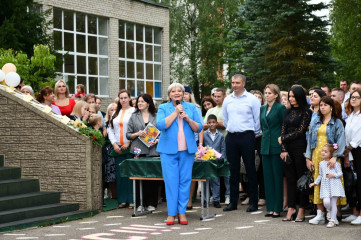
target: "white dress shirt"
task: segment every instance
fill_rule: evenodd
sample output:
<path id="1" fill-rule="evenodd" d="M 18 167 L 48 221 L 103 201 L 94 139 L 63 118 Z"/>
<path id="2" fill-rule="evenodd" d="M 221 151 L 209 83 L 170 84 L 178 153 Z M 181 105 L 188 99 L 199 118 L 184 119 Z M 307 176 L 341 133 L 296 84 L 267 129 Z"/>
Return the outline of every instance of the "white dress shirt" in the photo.
<path id="1" fill-rule="evenodd" d="M 344 95 L 344 99 L 343 103 L 344 103 L 348 100 L 350 96 L 350 92 L 349 91 Z"/>
<path id="2" fill-rule="evenodd" d="M 359 110 L 356 114 L 353 112 L 350 114 L 346 120 L 345 134 L 346 138 L 346 146 L 352 146 L 352 148 L 354 148 L 361 147 L 361 114 Z M 353 160 L 353 157 L 350 151 L 349 153 L 349 161 Z"/>
<path id="3" fill-rule="evenodd" d="M 254 131 L 256 135 L 260 133 L 260 109 L 261 105 L 259 100 L 254 95 L 250 93 L 245 90 L 241 96 L 237 97 L 234 95 L 234 91 L 231 95 L 227 96 L 223 103 L 222 110 L 223 119 L 223 123 L 227 130 L 227 131 L 232 133 L 239 132 L 244 132 L 249 130 Z"/>
<path id="4" fill-rule="evenodd" d="M 117 117 L 113 120 L 113 124 L 114 128 L 113 129 L 110 123 L 108 128 L 107 128 L 109 140 L 110 140 L 111 144 L 118 143 L 116 144 L 121 145 L 120 142 L 121 133 L 120 130 L 120 119 L 122 114 L 122 110 L 121 109 Z M 123 126 L 122 136 L 124 144 L 131 141 L 126 138 L 127 129 L 129 120 L 132 114 L 135 110 L 135 108 L 133 107 L 126 109 L 122 120 Z"/>

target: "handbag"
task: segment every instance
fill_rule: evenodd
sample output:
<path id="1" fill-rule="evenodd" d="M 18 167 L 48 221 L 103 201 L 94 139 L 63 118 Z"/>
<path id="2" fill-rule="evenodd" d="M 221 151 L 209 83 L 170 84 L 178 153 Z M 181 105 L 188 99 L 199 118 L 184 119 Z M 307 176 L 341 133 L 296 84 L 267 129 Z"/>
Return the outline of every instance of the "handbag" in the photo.
<path id="1" fill-rule="evenodd" d="M 288 154 L 286 158 L 286 162 L 285 160 L 286 165 L 291 165 L 292 164 L 292 160 L 289 154 Z"/>
<path id="2" fill-rule="evenodd" d="M 313 183 L 312 173 L 311 172 L 307 170 L 304 175 L 303 175 L 298 179 L 297 184 L 297 188 L 300 192 L 304 194 L 309 194 L 310 192 L 309 184 Z"/>

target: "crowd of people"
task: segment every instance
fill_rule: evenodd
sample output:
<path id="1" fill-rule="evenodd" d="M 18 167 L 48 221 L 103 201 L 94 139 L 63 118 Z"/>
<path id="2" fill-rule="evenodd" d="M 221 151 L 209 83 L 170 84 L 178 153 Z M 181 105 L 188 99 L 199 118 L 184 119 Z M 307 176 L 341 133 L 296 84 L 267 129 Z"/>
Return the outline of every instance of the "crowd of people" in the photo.
<path id="1" fill-rule="evenodd" d="M 309 220 L 309 224 L 323 224 L 328 220 L 327 227 L 337 226 L 341 220 L 356 225 L 361 225 L 361 116 L 360 112 L 361 82 L 353 82 L 349 85 L 346 80 L 340 81 L 340 86 L 332 89 L 327 86 L 313 87 L 308 90 L 299 85 L 294 85 L 287 91 L 281 91 L 276 84 L 267 84 L 263 91 L 246 91 L 246 76 L 237 74 L 232 77 L 232 94 L 221 88 L 212 89 L 211 95 L 203 98 L 200 106 L 196 103 L 190 87 L 175 82 L 168 87 L 168 99 L 157 108 L 155 102 L 149 94 L 143 93 L 133 100 L 128 90 L 122 89 L 115 100 L 108 106 L 106 112 L 101 112 L 101 99 L 93 94 L 84 94 L 84 85 L 77 85 L 77 93 L 71 96 L 65 82 L 61 80 L 55 84 L 55 89 L 44 87 L 35 97 L 40 103 L 50 106 L 55 113 L 68 116 L 74 120 L 87 121 L 90 126 L 101 131 L 107 142 L 103 149 L 103 179 L 111 197 L 117 199 L 120 208 L 133 208 L 134 201 L 132 183 L 128 178 L 120 177 L 116 166 L 126 159 L 134 157 L 160 157 L 164 182 L 144 181 L 144 195 L 143 206 L 139 206 L 139 199 L 136 199 L 138 211 L 145 210 L 154 211 L 162 198 L 167 200 L 168 215 L 167 224 L 172 226 L 177 215 L 180 224 L 187 224 L 186 211 L 191 209 L 196 195 L 197 184 L 191 181 L 193 160 L 198 146 L 209 146 L 217 150 L 230 164 L 230 177 L 210 179 L 213 207 L 220 208 L 223 201 L 226 205 L 223 211 L 235 211 L 240 200 L 244 204 L 248 204 L 247 212 L 258 211 L 258 205 L 266 205 L 267 213 L 265 217 L 279 218 L 282 212 L 287 212 L 282 221 L 305 222 L 305 209 L 315 209 L 315 217 Z M 149 122 L 161 131 L 160 137 L 148 147 L 138 138 L 145 135 L 145 129 Z M 314 182 L 309 185 L 309 191 L 303 192 L 298 189 L 298 180 L 308 172 L 312 172 Z M 352 208 L 352 215 L 342 219 L 342 208 Z M 27 85 L 21 88 L 21 92 L 34 96 L 33 90 Z"/>

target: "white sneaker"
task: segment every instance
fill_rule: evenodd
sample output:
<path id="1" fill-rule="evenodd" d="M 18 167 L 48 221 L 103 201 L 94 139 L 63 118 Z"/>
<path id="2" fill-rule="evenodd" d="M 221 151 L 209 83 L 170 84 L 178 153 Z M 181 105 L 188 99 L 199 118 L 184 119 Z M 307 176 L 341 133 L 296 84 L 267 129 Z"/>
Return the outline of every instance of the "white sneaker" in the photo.
<path id="1" fill-rule="evenodd" d="M 144 210 L 143 206 L 138 206 L 137 211 L 140 212 L 144 211 Z"/>
<path id="2" fill-rule="evenodd" d="M 147 210 L 150 211 L 154 211 L 157 209 L 155 207 L 150 205 L 150 206 L 147 207 Z"/>
<path id="3" fill-rule="evenodd" d="M 230 198 L 231 197 L 227 196 L 225 198 L 225 203 L 226 205 L 230 204 Z"/>
<path id="4" fill-rule="evenodd" d="M 243 202 L 242 200 L 241 205 L 248 205 L 249 203 L 249 197 L 247 197 Z"/>
<path id="5" fill-rule="evenodd" d="M 361 216 L 358 216 L 358 217 L 350 223 L 353 225 L 361 225 Z"/>
<path id="6" fill-rule="evenodd" d="M 316 225 L 319 224 L 324 224 L 325 222 L 325 212 L 320 211 L 322 210 L 317 210 L 317 215 L 313 218 L 309 220 L 309 223 L 312 224 Z"/>
<path id="7" fill-rule="evenodd" d="M 329 228 L 336 227 L 336 225 L 335 221 L 331 220 L 332 221 L 329 221 L 326 227 Z"/>
<path id="8" fill-rule="evenodd" d="M 357 219 L 357 216 L 353 215 L 351 215 L 341 220 L 344 222 L 351 222 Z"/>

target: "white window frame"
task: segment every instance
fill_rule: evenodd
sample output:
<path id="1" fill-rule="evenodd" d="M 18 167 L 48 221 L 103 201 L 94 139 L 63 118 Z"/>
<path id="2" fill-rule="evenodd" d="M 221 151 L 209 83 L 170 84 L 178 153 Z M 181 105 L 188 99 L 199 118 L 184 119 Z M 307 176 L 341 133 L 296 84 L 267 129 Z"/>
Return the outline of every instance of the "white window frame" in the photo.
<path id="1" fill-rule="evenodd" d="M 109 97 L 109 88 L 110 84 L 109 69 L 109 19 L 105 18 L 104 19 L 107 21 L 107 35 L 99 35 L 99 18 L 104 18 L 98 16 L 79 12 L 56 8 L 56 10 L 61 10 L 61 23 L 62 27 L 61 29 L 53 27 L 53 31 L 59 32 L 61 33 L 62 49 L 56 51 L 63 56 L 67 54 L 74 57 L 74 73 L 69 73 L 65 72 L 65 62 L 63 62 L 62 67 L 62 74 L 65 80 L 70 76 L 74 77 L 74 91 L 76 91 L 77 77 L 85 77 L 86 81 L 86 93 L 90 93 L 89 90 L 89 78 L 97 78 L 97 85 L 98 92 L 94 94 L 100 97 Z M 64 33 L 69 33 L 73 34 L 74 51 L 64 51 Z M 67 11 L 73 13 L 73 31 L 67 30 L 64 29 L 64 11 Z M 76 28 L 76 13 L 84 14 L 85 18 L 85 32 L 78 32 Z M 89 36 L 97 38 L 97 54 L 88 53 L 88 38 Z M 88 33 L 88 16 L 96 17 L 97 34 Z M 77 44 L 76 39 L 77 35 L 85 36 L 85 53 L 77 52 Z M 85 56 L 85 74 L 81 73 L 77 73 L 77 56 Z M 93 74 L 89 74 L 89 57 L 97 58 L 97 75 Z M 107 51 L 108 55 L 100 55 L 99 52 L 100 51 L 99 40 L 100 38 L 107 39 Z M 108 75 L 100 75 L 100 64 L 99 59 L 108 59 L 107 70 Z M 108 78 L 108 84 L 107 95 L 100 95 L 101 84 L 100 79 L 103 78 Z"/>
<path id="2" fill-rule="evenodd" d="M 123 61 L 125 64 L 125 77 L 119 76 L 119 84 L 123 79 L 125 82 L 125 88 L 129 90 L 133 90 L 133 89 L 128 89 L 128 81 L 134 81 L 134 83 L 134 91 L 135 95 L 131 97 L 137 97 L 138 90 L 137 83 L 139 81 L 143 81 L 144 85 L 143 86 L 144 92 L 147 93 L 146 82 L 153 82 L 153 99 L 160 100 L 162 99 L 163 72 L 162 55 L 163 55 L 162 42 L 162 37 L 160 44 L 154 43 L 155 37 L 154 31 L 155 27 L 143 25 L 125 21 L 119 20 L 118 24 L 118 28 L 120 32 L 120 23 L 124 23 L 124 38 L 120 38 L 118 33 L 118 45 L 120 42 L 124 42 L 124 57 L 119 56 L 118 63 L 119 65 L 119 61 Z M 127 62 L 134 62 L 134 78 L 127 77 Z M 127 58 L 127 43 L 129 42 L 134 44 L 134 58 Z M 127 40 L 126 34 L 127 24 L 133 24 L 133 40 Z M 145 41 L 145 28 L 152 28 L 152 42 L 150 43 Z M 143 27 L 143 41 L 137 41 L 136 29 L 137 25 Z M 152 79 L 146 79 L 146 64 L 152 64 L 152 68 L 153 74 Z M 144 67 L 143 72 L 143 78 L 137 78 L 137 63 L 142 63 Z M 146 60 L 146 53 L 145 46 L 147 45 L 152 47 L 152 61 Z M 143 60 L 137 59 L 137 44 L 142 44 L 143 48 Z M 161 50 L 160 55 L 160 61 L 154 61 L 154 57 L 155 47 L 160 47 Z M 155 97 L 155 83 L 161 83 L 161 90 L 160 97 Z M 155 65 L 160 65 L 160 79 L 155 80 Z"/>

